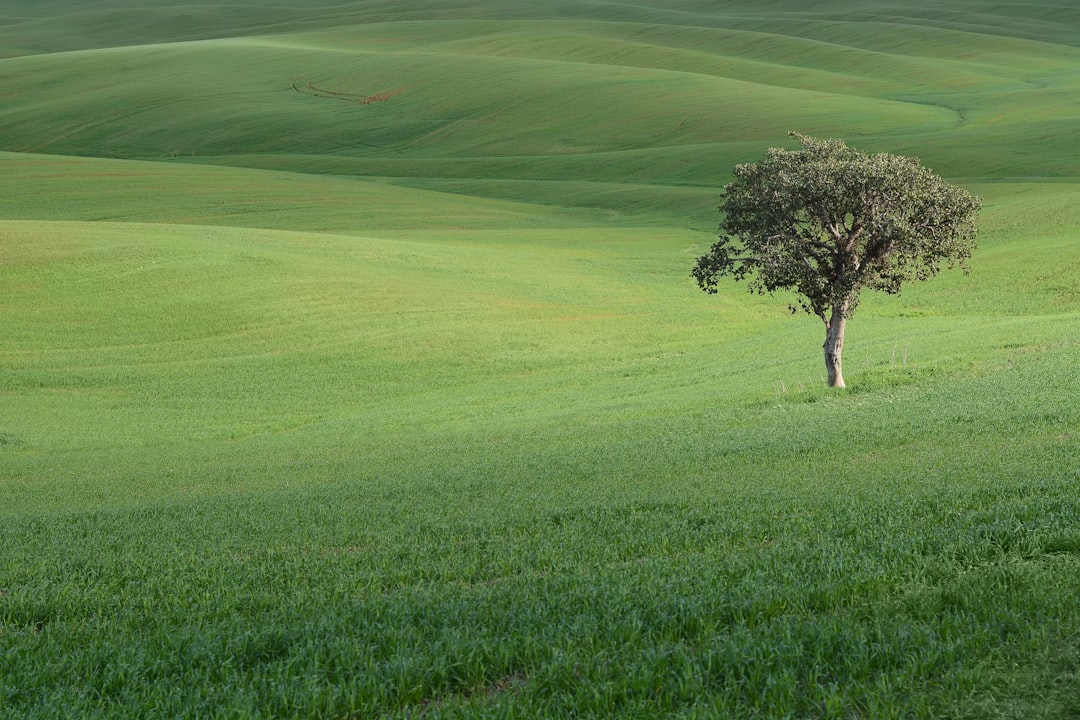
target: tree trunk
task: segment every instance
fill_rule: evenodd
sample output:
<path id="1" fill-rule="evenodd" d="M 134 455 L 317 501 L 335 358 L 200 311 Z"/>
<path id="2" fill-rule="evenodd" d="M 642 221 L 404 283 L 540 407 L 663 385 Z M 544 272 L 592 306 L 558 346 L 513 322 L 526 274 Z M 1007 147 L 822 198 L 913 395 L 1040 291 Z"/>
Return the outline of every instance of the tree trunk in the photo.
<path id="1" fill-rule="evenodd" d="M 844 334 L 846 322 L 845 308 L 834 307 L 827 323 L 826 339 L 823 347 L 829 387 L 845 388 L 845 384 L 842 373 L 842 353 Z"/>

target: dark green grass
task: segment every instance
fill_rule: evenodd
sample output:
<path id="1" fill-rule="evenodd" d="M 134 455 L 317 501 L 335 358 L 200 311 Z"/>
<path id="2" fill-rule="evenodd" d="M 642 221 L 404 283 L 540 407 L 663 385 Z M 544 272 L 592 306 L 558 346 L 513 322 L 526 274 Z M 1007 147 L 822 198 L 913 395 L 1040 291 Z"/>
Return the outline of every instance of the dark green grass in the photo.
<path id="1" fill-rule="evenodd" d="M 1056 145 L 1074 131 L 1077 49 L 1073 46 L 913 24 L 785 18 L 779 13 L 720 15 L 630 23 L 600 16 L 539 22 L 502 16 L 495 5 L 484 11 L 402 21 L 392 14 L 332 32 L 275 33 L 250 37 L 9 58 L 3 61 L 6 102 L 0 120 L 5 150 L 239 163 L 269 168 L 411 178 L 528 179 L 715 185 L 735 161 L 745 161 L 792 128 L 861 140 L 866 147 L 919 154 L 933 167 L 951 176 L 1076 176 L 1075 164 Z"/>
<path id="2" fill-rule="evenodd" d="M 57 0 L 5 0 L 0 8 L 10 29 L 11 43 L 27 52 L 53 52 L 92 48 L 300 31 L 311 29 L 417 21 L 538 20 L 549 22 L 566 17 L 632 24 L 698 28 L 736 27 L 742 30 L 764 30 L 798 36 L 826 33 L 842 37 L 846 44 L 870 44 L 881 39 L 869 33 L 894 28 L 931 37 L 944 31 L 966 34 L 989 45 L 1000 39 L 1011 38 L 1076 45 L 1080 39 L 1077 9 L 1065 3 L 1047 3 L 1040 0 L 1012 0 L 1005 2 L 966 0 L 944 7 L 935 2 L 898 3 L 893 0 L 871 0 L 853 8 L 847 0 L 814 3 L 812 7 L 794 6 L 788 1 L 733 0 L 725 3 L 680 2 L 604 3 L 596 0 L 480 3 L 455 0 L 429 0 L 404 4 L 390 0 L 343 3 L 315 0 L 302 6 L 267 0 L 249 6 L 179 3 L 168 0 L 96 0 L 75 5 Z M 843 33 L 844 23 L 860 23 L 860 33 Z M 435 27 L 431 33 L 437 37 L 446 34 Z"/>
<path id="3" fill-rule="evenodd" d="M 903 392 L 888 407 L 852 408 L 759 419 L 754 430 L 720 434 L 708 417 L 647 423 L 652 446 L 673 450 L 662 468 L 630 464 L 659 459 L 628 437 L 614 468 L 582 450 L 617 451 L 610 434 L 555 439 L 560 452 L 473 443 L 411 451 L 410 482 L 367 477 L 371 464 L 358 458 L 352 480 L 319 486 L 321 457 L 292 468 L 305 487 L 53 516 L 54 522 L 27 519 L 7 528 L 6 703 L 26 714 L 62 706 L 82 715 L 119 716 L 152 712 L 193 716 L 387 716 L 696 715 L 1067 717 L 1076 709 L 1077 553 L 1075 485 L 1076 447 L 1061 438 L 1000 444 L 997 455 L 984 455 L 986 442 L 897 448 L 894 431 L 874 440 L 865 423 L 890 423 L 899 407 L 929 415 L 952 433 L 951 408 L 969 406 L 970 393 L 995 393 L 1020 379 L 1006 372 L 992 382 L 961 382 L 952 393 L 914 402 Z M 831 421 L 835 433 L 820 433 L 803 454 L 792 450 L 809 419 Z M 821 440 L 846 446 L 844 463 L 817 448 Z M 1050 403 L 1050 410 L 1076 428 L 1075 412 Z M 1003 421 L 999 408 L 986 408 L 984 418 Z M 1008 691 L 1008 705 L 988 700 Z M 1072 371 L 1046 379 L 1069 382 Z"/>
<path id="4" fill-rule="evenodd" d="M 0 79 L 0 181 L 0 713 L 2 718 L 736 717 L 1073 718 L 1080 712 L 1080 413 L 1076 399 L 1080 300 L 1075 9 L 1033 2 L 895 3 L 565 3 L 361 2 L 316 9 L 266 3 L 227 6 L 118 1 L 87 4 L 0 2 Z M 859 147 L 915 154 L 986 199 L 971 276 L 952 272 L 894 298 L 866 297 L 848 330 L 846 393 L 823 388 L 819 323 L 731 285 L 709 299 L 687 277 L 694 258 L 713 240 L 715 195 L 734 162 L 756 158 L 791 128 L 846 137 Z M 403 89 L 366 105 L 353 100 Z"/>
<path id="5" fill-rule="evenodd" d="M 96 154 L 129 157 L 189 157 L 238 153 L 249 154 L 309 153 L 366 157 L 473 157 L 603 152 L 659 145 L 681 145 L 782 136 L 787 122 L 810 128 L 826 127 L 832 115 L 845 114 L 860 135 L 914 125 L 943 129 L 954 124 L 954 112 L 929 105 L 770 86 L 721 76 L 612 65 L 433 51 L 423 45 L 412 52 L 356 51 L 269 39 L 148 46 L 4 60 L 7 93 L 16 100 L 2 114 L 6 149 L 74 154 L 96 147 Z M 48 127 L 27 125 L 27 117 L 49 118 Z M 83 71 L 73 76 L 62 69 L 75 61 Z M 384 101 L 355 102 L 396 92 Z"/>

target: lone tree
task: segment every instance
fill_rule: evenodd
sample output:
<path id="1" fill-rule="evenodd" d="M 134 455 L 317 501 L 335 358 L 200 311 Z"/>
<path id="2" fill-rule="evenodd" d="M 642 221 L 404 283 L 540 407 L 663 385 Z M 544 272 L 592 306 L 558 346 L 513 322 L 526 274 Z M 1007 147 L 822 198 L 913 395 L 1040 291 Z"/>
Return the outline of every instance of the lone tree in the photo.
<path id="1" fill-rule="evenodd" d="M 826 323 L 824 354 L 829 387 L 844 387 L 841 357 L 846 320 L 854 313 L 863 287 L 897 295 L 905 281 L 928 279 L 939 272 L 943 264 L 968 271 L 966 263 L 975 248 L 975 218 L 980 208 L 980 199 L 948 183 L 914 159 L 890 154 L 868 154 L 848 147 L 842 140 L 814 138 L 791 132 L 804 148 L 796 150 L 770 148 L 761 162 L 735 166 L 735 179 L 722 190 L 719 209 L 723 215 L 719 240 L 698 261 L 691 274 L 704 291 L 715 294 L 719 277 L 750 278 L 747 289 L 761 294 L 793 289 L 798 299 L 789 307 L 794 314 L 799 307 Z"/>

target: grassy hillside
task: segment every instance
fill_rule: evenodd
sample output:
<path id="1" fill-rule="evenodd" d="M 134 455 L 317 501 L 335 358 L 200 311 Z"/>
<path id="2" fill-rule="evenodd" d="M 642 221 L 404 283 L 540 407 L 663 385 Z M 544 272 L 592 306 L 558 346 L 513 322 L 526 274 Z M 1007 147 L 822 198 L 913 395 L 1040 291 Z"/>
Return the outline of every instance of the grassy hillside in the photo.
<path id="1" fill-rule="evenodd" d="M 0 715 L 5 717 L 839 717 L 1074 718 L 1080 711 L 1080 464 L 1077 345 L 1080 334 L 1080 141 L 1077 122 L 1080 19 L 1075 8 L 1038 2 L 725 2 L 384 2 L 200 5 L 128 0 L 0 3 L 0 324 Z M 791 129 L 844 137 L 859 148 L 909 153 L 985 199 L 972 275 L 950 273 L 893 297 L 866 297 L 848 329 L 846 393 L 823 388 L 820 324 L 733 284 L 706 298 L 687 274 L 716 231 L 716 195 L 734 163 L 757 158 Z"/>

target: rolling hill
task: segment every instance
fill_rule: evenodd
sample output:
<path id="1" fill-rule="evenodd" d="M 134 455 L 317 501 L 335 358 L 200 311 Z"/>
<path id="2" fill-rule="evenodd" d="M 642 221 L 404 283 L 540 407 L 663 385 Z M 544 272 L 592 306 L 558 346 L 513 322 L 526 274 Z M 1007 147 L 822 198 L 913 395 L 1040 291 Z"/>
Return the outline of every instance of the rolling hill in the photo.
<path id="1" fill-rule="evenodd" d="M 113 0 L 73 3 L 0 0 L 0 707 L 6 717 L 1074 717 L 1080 710 L 1080 465 L 1077 340 L 1080 335 L 1080 10 L 1041 0 L 914 2 L 444 0 L 214 4 Z M 891 298 L 866 296 L 848 331 L 847 393 L 822 388 L 819 325 L 733 283 L 711 299 L 697 291 L 688 271 L 716 233 L 716 196 L 736 163 L 754 160 L 793 130 L 844 138 L 858 148 L 909 154 L 985 200 L 972 274 L 949 273 Z"/>

